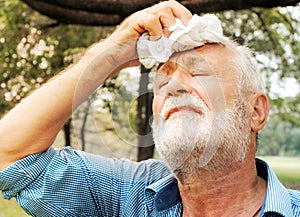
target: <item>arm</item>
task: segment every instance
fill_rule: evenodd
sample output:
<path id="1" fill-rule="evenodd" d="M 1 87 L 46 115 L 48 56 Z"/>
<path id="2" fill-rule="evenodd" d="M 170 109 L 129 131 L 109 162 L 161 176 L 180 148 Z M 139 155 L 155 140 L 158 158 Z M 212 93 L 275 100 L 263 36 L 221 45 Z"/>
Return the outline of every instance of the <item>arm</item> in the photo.
<path id="1" fill-rule="evenodd" d="M 105 40 L 91 47 L 81 59 L 78 63 L 67 69 L 29 96 L 7 114 L 0 122 L 0 171 L 12 163 L 29 155 L 43 151 L 50 147 L 59 131 L 74 109 L 92 93 L 95 89 L 116 72 L 122 68 L 129 66 L 138 64 L 136 50 L 136 42 L 138 38 L 143 32 L 148 31 L 154 39 L 160 38 L 163 33 L 168 34 L 167 28 L 175 23 L 175 17 L 181 18 L 185 24 L 191 17 L 190 12 L 177 2 L 173 1 L 168 1 L 138 12 L 127 18 L 111 36 Z"/>

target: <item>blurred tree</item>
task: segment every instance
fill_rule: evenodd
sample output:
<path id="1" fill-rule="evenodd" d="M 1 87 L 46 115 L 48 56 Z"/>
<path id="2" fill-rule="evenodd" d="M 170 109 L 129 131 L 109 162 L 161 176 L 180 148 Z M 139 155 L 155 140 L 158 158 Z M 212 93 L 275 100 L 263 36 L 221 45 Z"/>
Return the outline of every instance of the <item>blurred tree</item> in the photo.
<path id="1" fill-rule="evenodd" d="M 291 122 L 298 127 L 300 126 L 299 90 L 300 76 L 300 17 L 299 15 L 300 7 L 299 3 L 296 7 L 274 8 L 269 9 L 253 8 L 251 10 L 235 11 L 227 11 L 217 14 L 222 20 L 223 27 L 226 34 L 240 43 L 248 46 L 254 51 L 254 55 L 265 78 L 267 91 L 272 105 L 272 111 L 276 113 L 282 120 Z M 298 92 L 289 93 L 289 97 L 285 96 L 284 92 L 287 87 L 286 83 L 287 79 L 293 79 L 298 85 Z M 280 86 L 280 90 L 275 90 L 274 86 Z"/>
<path id="2" fill-rule="evenodd" d="M 0 60 L 2 64 L 0 66 L 0 117 L 4 114 L 16 104 L 20 102 L 25 96 L 48 80 L 65 67 L 77 61 L 78 59 L 88 46 L 102 38 L 112 31 L 112 27 L 102 28 L 104 27 L 90 27 L 75 25 L 59 25 L 55 21 L 41 15 L 23 3 L 17 0 L 3 1 L 0 10 Z M 66 145 L 70 145 L 70 139 L 71 123 L 69 119 L 64 127 L 66 138 Z"/>
<path id="3" fill-rule="evenodd" d="M 276 155 L 287 156 L 300 156 L 300 127 L 295 127 L 292 123 L 280 120 L 280 118 L 275 114 L 272 113 L 266 126 L 262 131 L 259 144 L 258 153 L 260 155 L 271 155 L 278 156 Z"/>
<path id="4" fill-rule="evenodd" d="M 78 23 L 94 21 L 84 24 L 103 25 L 117 24 L 129 13 L 153 3 L 154 1 L 99 1 L 81 1 L 77 0 L 59 1 L 28 0 L 24 1 L 41 11 L 48 10 L 52 17 L 59 16 L 54 20 L 41 15 L 17 0 L 1 1 L 0 16 L 0 69 L 0 114 L 2 115 L 22 99 L 32 90 L 41 85 L 57 72 L 76 61 L 88 46 L 102 38 L 112 31 L 115 27 L 93 27 L 78 25 L 65 25 L 61 23 Z M 240 3 L 220 1 L 198 1 L 183 1 L 192 11 L 197 13 L 227 10 L 217 14 L 222 21 L 225 35 L 229 36 L 242 44 L 246 44 L 255 51 L 255 57 L 259 62 L 261 70 L 267 81 L 267 89 L 274 105 L 272 109 L 274 113 L 278 114 L 282 120 L 286 120 L 299 127 L 299 95 L 285 99 L 281 94 L 274 94 L 272 87 L 272 79 L 275 74 L 281 83 L 286 78 L 292 78 L 300 82 L 300 63 L 299 59 L 300 39 L 299 31 L 300 27 L 299 3 L 293 7 L 274 7 L 276 6 L 295 5 L 298 1 L 239 1 Z M 143 121 L 136 120 L 139 126 L 134 126 L 135 117 L 139 112 L 129 112 L 129 117 L 123 117 L 125 105 L 130 104 L 124 102 L 118 112 L 113 114 L 117 124 L 122 130 L 124 122 L 129 121 L 133 129 L 148 129 L 150 115 L 144 115 Z M 118 89 L 117 94 L 122 95 L 123 99 L 132 100 L 131 93 L 123 94 L 123 90 L 119 90 L 121 86 L 116 85 L 115 77 L 104 84 L 104 88 L 114 93 L 114 90 Z M 105 16 L 111 18 L 111 23 L 101 23 L 106 20 L 98 17 Z M 103 104 L 110 108 L 112 102 L 108 101 Z M 141 106 L 136 103 L 131 104 L 136 109 Z M 124 130 L 123 135 L 128 137 L 128 131 Z M 91 17 L 86 19 L 81 19 L 82 13 L 86 17 Z M 37 7 L 48 3 L 47 7 Z M 92 16 L 99 12 L 98 16 Z M 99 6 L 93 7 L 100 2 Z M 271 7 L 269 9 L 260 7 Z M 142 158 L 152 157 L 150 155 Z M 53 10 L 54 5 L 57 10 Z M 249 10 L 239 10 L 245 8 Z M 86 126 L 83 121 L 82 126 Z"/>

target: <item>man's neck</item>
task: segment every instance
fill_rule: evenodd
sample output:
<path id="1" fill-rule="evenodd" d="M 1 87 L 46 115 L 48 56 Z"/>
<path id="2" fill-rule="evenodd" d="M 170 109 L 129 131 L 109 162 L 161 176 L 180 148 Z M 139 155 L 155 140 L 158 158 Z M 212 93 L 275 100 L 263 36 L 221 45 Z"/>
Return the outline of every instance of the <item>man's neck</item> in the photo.
<path id="1" fill-rule="evenodd" d="M 178 182 L 179 189 L 183 204 L 183 216 L 187 217 L 224 216 L 235 216 L 252 217 L 261 206 L 265 197 L 266 187 L 266 181 L 257 176 L 255 160 L 253 158 L 247 160 L 238 168 L 233 171 L 232 168 L 225 168 L 222 172 L 212 173 L 208 171 L 202 171 L 196 176 L 192 175 L 189 177 L 185 177 L 184 182 Z"/>

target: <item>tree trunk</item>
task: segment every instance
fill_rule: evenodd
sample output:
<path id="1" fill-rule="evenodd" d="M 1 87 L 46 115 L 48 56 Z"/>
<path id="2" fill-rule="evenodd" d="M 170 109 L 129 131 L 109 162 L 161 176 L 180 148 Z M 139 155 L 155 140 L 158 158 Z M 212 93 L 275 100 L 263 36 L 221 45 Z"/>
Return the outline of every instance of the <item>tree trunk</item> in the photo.
<path id="1" fill-rule="evenodd" d="M 68 147 L 66 146 L 71 146 L 71 124 L 72 120 L 70 117 L 66 123 L 65 123 L 63 128 L 65 141 L 65 146 Z"/>
<path id="2" fill-rule="evenodd" d="M 82 149 L 82 151 L 85 151 L 86 147 L 85 136 L 85 130 L 88 117 L 89 113 L 90 106 L 92 101 L 92 96 L 90 96 L 86 103 L 84 110 L 84 116 L 82 122 L 80 133 L 81 137 Z"/>
<path id="3" fill-rule="evenodd" d="M 139 93 L 137 109 L 137 114 L 136 123 L 138 131 L 138 155 L 137 160 L 140 161 L 150 158 L 152 158 L 154 153 L 154 145 L 152 137 L 152 133 L 150 123 L 150 119 L 152 115 L 152 109 L 153 93 L 149 92 L 148 88 L 149 78 L 149 70 L 143 67 L 141 67 L 141 76 L 139 89 Z"/>

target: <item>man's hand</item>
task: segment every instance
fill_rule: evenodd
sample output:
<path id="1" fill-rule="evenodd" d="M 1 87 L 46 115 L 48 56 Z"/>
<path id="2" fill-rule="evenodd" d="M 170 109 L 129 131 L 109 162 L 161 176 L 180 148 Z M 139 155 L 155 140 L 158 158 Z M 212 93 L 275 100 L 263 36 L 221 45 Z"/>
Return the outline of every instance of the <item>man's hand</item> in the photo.
<path id="1" fill-rule="evenodd" d="M 156 40 L 160 39 L 163 35 L 167 37 L 172 33 L 167 29 L 176 23 L 175 18 L 178 18 L 182 20 L 183 24 L 187 25 L 188 21 L 191 19 L 192 15 L 184 6 L 175 1 L 166 1 L 161 3 L 137 12 L 126 18 L 112 35 L 104 41 L 109 49 L 108 53 L 112 55 L 107 56 L 107 60 L 113 65 L 117 68 L 121 68 L 139 64 L 136 49 L 136 44 L 139 37 L 145 32 L 149 32 L 151 40 Z"/>

